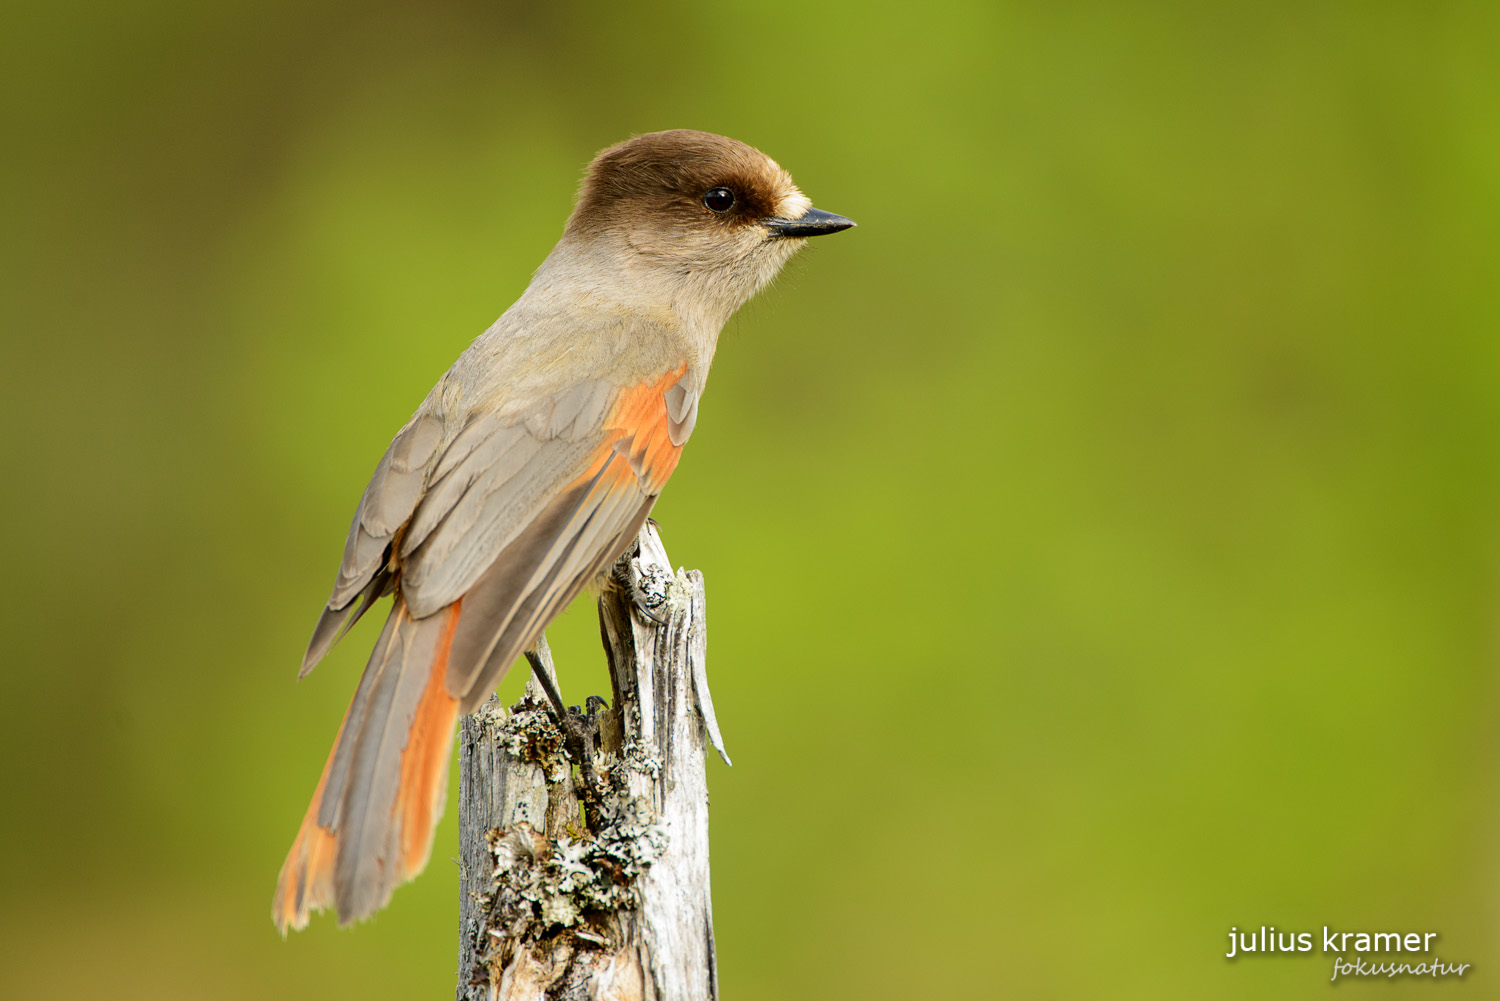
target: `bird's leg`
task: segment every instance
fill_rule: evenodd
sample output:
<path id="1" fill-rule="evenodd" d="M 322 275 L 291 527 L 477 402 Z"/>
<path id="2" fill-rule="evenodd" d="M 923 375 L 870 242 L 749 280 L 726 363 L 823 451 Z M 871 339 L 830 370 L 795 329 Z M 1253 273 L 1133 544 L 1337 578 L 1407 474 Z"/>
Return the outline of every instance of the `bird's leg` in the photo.
<path id="1" fill-rule="evenodd" d="M 593 727 L 587 725 L 576 707 L 570 712 L 563 704 L 558 688 L 547 663 L 542 659 L 541 650 L 545 642 L 544 638 L 525 653 L 535 679 L 542 688 L 552 706 L 567 750 L 580 765 L 583 781 L 579 791 L 581 799 L 597 803 L 602 799 L 600 782 L 595 768 L 592 751 Z"/>

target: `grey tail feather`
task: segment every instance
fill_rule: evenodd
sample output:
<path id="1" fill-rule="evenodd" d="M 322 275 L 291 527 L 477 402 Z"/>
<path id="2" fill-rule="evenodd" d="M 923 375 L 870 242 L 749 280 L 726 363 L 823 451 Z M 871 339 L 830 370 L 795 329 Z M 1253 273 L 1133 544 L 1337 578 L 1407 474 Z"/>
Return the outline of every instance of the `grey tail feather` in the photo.
<path id="1" fill-rule="evenodd" d="M 319 804 L 318 825 L 331 832 L 336 832 L 341 826 L 342 806 L 344 791 L 350 771 L 350 763 L 365 719 L 372 694 L 382 677 L 377 663 L 394 642 L 401 619 L 399 613 L 402 606 L 398 603 L 391 611 L 373 648 L 369 662 L 361 676 L 338 741 L 332 753 L 332 760 Z"/>
<path id="2" fill-rule="evenodd" d="M 416 709 L 428 682 L 446 616 L 438 615 L 415 621 L 398 600 L 369 662 L 356 697 L 363 704 L 353 707 L 325 792 L 324 810 L 331 805 L 326 797 L 337 795 L 338 852 L 334 872 L 335 900 L 341 924 L 367 917 L 384 905 L 400 880 L 400 820 L 393 812 L 401 774 L 401 758 Z M 333 790 L 334 773 L 338 771 L 342 788 Z"/>

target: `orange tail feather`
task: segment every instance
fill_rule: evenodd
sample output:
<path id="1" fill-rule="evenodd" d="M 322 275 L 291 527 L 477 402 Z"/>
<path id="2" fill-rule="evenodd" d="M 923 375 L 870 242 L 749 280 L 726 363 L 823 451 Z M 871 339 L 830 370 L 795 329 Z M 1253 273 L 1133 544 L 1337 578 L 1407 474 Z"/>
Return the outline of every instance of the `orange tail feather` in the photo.
<path id="1" fill-rule="evenodd" d="M 450 605 L 451 613 L 442 633 L 431 673 L 415 713 L 401 761 L 401 778 L 394 809 L 400 816 L 401 842 L 400 876 L 403 881 L 413 878 L 424 869 L 430 857 L 435 829 L 446 802 L 446 783 L 459 701 L 448 693 L 445 682 L 450 651 L 459 618 L 461 600 Z"/>
<path id="2" fill-rule="evenodd" d="M 426 682 L 413 713 L 399 764 L 400 774 L 389 816 L 399 832 L 399 858 L 391 860 L 396 876 L 391 885 L 411 879 L 424 869 L 432 850 L 434 829 L 445 804 L 446 780 L 459 701 L 447 693 L 445 679 L 453 636 L 459 621 L 461 601 L 447 606 Z M 282 933 L 307 926 L 311 912 L 336 904 L 336 864 L 341 847 L 338 825 L 331 829 L 318 824 L 323 798 L 353 706 L 351 702 L 297 835 L 280 871 L 273 906 L 272 918 Z M 340 914 L 342 924 L 366 914 Z M 347 802 L 352 790 L 342 789 Z M 350 738 L 357 740 L 360 734 L 351 731 Z"/>
<path id="3" fill-rule="evenodd" d="M 349 709 L 346 713 L 294 842 L 280 870 L 273 906 L 273 920 L 284 937 L 289 929 L 300 929 L 306 926 L 311 911 L 329 906 L 333 901 L 333 870 L 337 847 L 335 834 L 317 825 L 317 818 L 324 790 L 334 761 L 335 753 L 347 722 Z"/>

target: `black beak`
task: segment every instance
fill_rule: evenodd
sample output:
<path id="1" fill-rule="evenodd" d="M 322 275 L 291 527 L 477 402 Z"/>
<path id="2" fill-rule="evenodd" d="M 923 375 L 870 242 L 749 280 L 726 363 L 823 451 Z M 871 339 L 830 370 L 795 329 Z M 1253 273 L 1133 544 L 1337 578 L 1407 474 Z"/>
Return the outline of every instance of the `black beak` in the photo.
<path id="1" fill-rule="evenodd" d="M 844 217 L 814 208 L 809 208 L 802 216 L 796 219 L 766 218 L 761 221 L 773 235 L 784 237 L 810 237 L 834 233 L 856 226 L 854 221 Z"/>

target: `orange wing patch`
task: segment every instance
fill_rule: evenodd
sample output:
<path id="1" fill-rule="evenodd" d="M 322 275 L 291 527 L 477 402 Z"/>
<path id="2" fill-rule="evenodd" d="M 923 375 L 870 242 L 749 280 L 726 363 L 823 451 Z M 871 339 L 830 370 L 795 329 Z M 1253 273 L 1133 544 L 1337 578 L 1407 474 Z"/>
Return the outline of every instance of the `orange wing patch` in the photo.
<path id="1" fill-rule="evenodd" d="M 674 470 L 680 457 L 681 447 L 672 443 L 669 436 L 669 421 L 664 394 L 683 376 L 687 368 L 686 363 L 653 383 L 644 383 L 622 390 L 603 422 L 611 452 L 622 442 L 629 441 L 628 449 L 618 449 L 628 456 L 632 468 L 649 496 L 659 494 Z M 610 454 L 606 450 L 588 476 L 597 475 Z"/>

